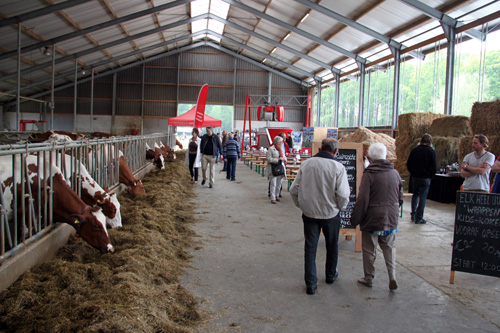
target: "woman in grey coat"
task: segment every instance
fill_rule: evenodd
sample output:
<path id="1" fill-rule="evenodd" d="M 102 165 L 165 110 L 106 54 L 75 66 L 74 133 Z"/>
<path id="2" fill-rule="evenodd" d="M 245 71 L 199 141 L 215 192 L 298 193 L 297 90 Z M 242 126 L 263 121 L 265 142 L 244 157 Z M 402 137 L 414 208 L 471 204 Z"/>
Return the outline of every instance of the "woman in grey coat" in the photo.
<path id="1" fill-rule="evenodd" d="M 358 282 L 368 287 L 372 286 L 375 273 L 374 263 L 376 256 L 376 248 L 378 243 L 383 252 L 389 276 L 389 289 L 394 290 L 398 288 L 395 269 L 396 257 L 396 250 L 394 244 L 398 223 L 399 208 L 403 201 L 403 190 L 402 181 L 399 174 L 394 168 L 393 164 L 386 160 L 387 148 L 381 143 L 375 143 L 370 146 L 368 153 L 371 163 L 364 171 L 357 198 L 351 218 L 351 223 L 355 226 L 359 224 L 362 232 L 362 244 L 364 277 L 359 279 Z"/>
<path id="2" fill-rule="evenodd" d="M 271 203 L 276 204 L 277 201 L 280 201 L 279 196 L 282 180 L 285 175 L 277 176 L 273 176 L 271 164 L 282 163 L 284 164 L 286 162 L 286 158 L 283 154 L 281 148 L 283 144 L 283 138 L 279 136 L 276 136 L 273 141 L 274 145 L 269 148 L 267 152 L 267 159 L 266 174 L 270 179 L 270 189 Z"/>

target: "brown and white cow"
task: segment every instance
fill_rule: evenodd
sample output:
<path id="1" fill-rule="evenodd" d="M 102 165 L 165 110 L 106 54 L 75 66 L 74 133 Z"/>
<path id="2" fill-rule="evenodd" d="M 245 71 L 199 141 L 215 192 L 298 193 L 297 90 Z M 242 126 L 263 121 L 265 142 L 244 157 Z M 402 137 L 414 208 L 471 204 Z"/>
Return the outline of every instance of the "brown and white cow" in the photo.
<path id="1" fill-rule="evenodd" d="M 44 198 L 47 194 L 44 189 L 40 191 L 42 198 L 37 197 L 38 191 L 38 176 L 42 185 L 42 189 L 46 187 L 43 184 L 49 179 L 53 190 L 53 212 L 54 220 L 60 222 L 65 222 L 73 226 L 81 237 L 91 245 L 103 253 L 114 252 L 114 248 L 111 244 L 106 227 L 106 219 L 100 207 L 91 207 L 85 204 L 69 186 L 64 179 L 60 169 L 54 165 L 49 166 L 49 160 L 39 166 L 37 164 L 37 157 L 29 154 L 26 158 L 26 168 L 28 175 L 27 183 L 31 188 L 35 202 Z M 7 216 L 13 216 L 13 178 L 12 180 L 13 169 L 12 156 L 0 156 L 0 177 L 3 200 L 7 211 Z M 18 200 L 22 200 L 20 193 L 21 189 L 19 176 L 16 180 L 18 193 L 17 196 Z M 15 173 L 20 176 L 20 158 L 16 158 Z M 44 175 L 49 176 L 44 179 Z M 30 209 L 28 204 L 26 209 Z M 19 202 L 18 207 L 22 206 Z M 37 173 L 40 168 L 40 174 Z"/>
<path id="2" fill-rule="evenodd" d="M 50 142 L 54 141 L 61 142 L 67 142 L 79 140 L 83 139 L 86 137 L 82 134 L 57 130 L 50 130 L 44 133 L 38 133 L 31 135 L 31 142 Z"/>
<path id="3" fill-rule="evenodd" d="M 128 192 L 134 195 L 146 194 L 144 186 L 140 180 L 136 180 L 127 164 L 127 163 L 123 154 L 120 150 L 119 152 L 119 182 L 125 184 L 128 188 Z"/>
<path id="4" fill-rule="evenodd" d="M 146 148 L 146 159 L 151 159 L 153 160 L 153 164 L 160 170 L 165 168 L 163 152 L 158 148 L 155 148 L 155 150 L 151 149 L 147 143 L 145 144 Z"/>

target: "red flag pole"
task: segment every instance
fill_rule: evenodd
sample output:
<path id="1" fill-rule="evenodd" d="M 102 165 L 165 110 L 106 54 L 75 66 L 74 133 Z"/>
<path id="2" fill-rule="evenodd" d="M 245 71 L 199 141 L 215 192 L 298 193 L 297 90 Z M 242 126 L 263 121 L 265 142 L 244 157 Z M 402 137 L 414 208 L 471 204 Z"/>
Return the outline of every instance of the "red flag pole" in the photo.
<path id="1" fill-rule="evenodd" d="M 246 126 L 247 114 L 247 110 L 249 99 L 249 97 L 247 93 L 246 98 L 245 110 L 244 117 L 243 131 L 242 136 L 242 147 L 244 150 L 244 141 Z M 249 143 L 250 141 L 250 148 L 251 146 L 251 133 L 248 134 L 250 134 L 250 138 Z"/>
<path id="2" fill-rule="evenodd" d="M 308 94 L 307 108 L 306 119 L 306 127 L 310 127 L 311 109 L 311 96 L 312 95 Z"/>

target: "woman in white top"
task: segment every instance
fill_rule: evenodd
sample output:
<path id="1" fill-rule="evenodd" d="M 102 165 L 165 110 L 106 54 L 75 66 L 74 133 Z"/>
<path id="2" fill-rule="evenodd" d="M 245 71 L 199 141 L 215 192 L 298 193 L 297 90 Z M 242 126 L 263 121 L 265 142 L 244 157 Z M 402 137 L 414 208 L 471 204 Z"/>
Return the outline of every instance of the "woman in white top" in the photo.
<path id="1" fill-rule="evenodd" d="M 199 131 L 197 128 L 193 128 L 192 134 L 193 136 L 188 145 L 188 150 L 187 148 L 185 163 L 189 166 L 189 170 L 191 175 L 191 183 L 196 184 L 198 180 L 198 168 L 201 167 L 201 156 L 200 149 L 201 139 L 199 136 Z"/>

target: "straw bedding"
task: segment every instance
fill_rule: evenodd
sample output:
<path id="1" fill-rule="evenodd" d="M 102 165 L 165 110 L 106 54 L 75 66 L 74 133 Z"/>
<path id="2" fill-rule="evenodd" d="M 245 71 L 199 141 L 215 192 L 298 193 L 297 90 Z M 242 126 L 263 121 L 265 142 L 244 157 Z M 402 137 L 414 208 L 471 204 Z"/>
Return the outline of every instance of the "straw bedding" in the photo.
<path id="1" fill-rule="evenodd" d="M 78 238 L 71 236 L 67 245 L 60 249 L 56 258 L 27 272 L 12 286 L 0 295 L 0 331 L 12 332 L 53 331 L 110 332 L 140 331 L 147 332 L 186 332 L 202 321 L 197 309 L 197 302 L 190 293 L 179 284 L 179 276 L 187 266 L 189 258 L 188 250 L 192 246 L 194 234 L 190 227 L 193 217 L 193 204 L 188 201 L 194 196 L 187 167 L 183 164 L 184 158 L 180 157 L 173 163 L 167 164 L 165 170 L 151 172 L 142 180 L 148 193 L 141 197 L 119 196 L 124 228 L 109 230 L 110 237 L 116 249 L 116 253 L 103 255 Z"/>
<path id="2" fill-rule="evenodd" d="M 384 144 L 387 148 L 387 159 L 393 159 L 396 157 L 395 148 L 395 139 L 386 134 L 380 133 L 376 133 L 370 130 L 363 126 L 360 126 L 355 132 L 350 134 L 343 137 L 338 141 L 343 142 L 353 142 L 360 143 L 367 142 L 371 143 L 380 142 Z"/>

